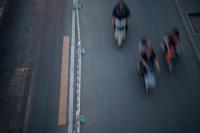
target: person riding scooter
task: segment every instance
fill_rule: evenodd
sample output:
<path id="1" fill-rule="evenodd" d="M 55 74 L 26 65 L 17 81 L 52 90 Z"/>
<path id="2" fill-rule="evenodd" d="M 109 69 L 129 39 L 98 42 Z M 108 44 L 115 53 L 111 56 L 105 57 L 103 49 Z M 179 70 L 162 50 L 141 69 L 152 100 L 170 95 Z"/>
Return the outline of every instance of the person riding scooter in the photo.
<path id="1" fill-rule="evenodd" d="M 178 51 L 177 50 L 178 45 L 181 45 L 179 44 L 180 40 L 180 36 L 179 32 L 177 28 L 173 28 L 169 34 L 167 34 L 169 35 L 164 37 L 165 47 L 165 52 L 166 56 L 165 54 L 167 60 L 177 59 L 179 55 Z"/>
<path id="2" fill-rule="evenodd" d="M 150 41 L 145 37 L 140 40 L 138 45 L 139 49 L 139 55 L 141 55 L 144 51 L 145 53 L 145 48 L 146 48 L 148 44 L 150 47 Z"/>
<path id="3" fill-rule="evenodd" d="M 116 25 L 115 24 L 115 20 L 117 19 L 122 20 L 123 19 L 127 19 L 126 30 L 127 32 L 128 27 L 128 23 L 130 16 L 130 11 L 126 4 L 125 4 L 124 0 L 118 0 L 118 1 L 114 8 L 112 12 L 112 23 L 115 30 Z"/>
<path id="4" fill-rule="evenodd" d="M 147 96 L 149 95 L 152 90 L 152 89 L 156 87 L 156 83 L 155 76 L 154 67 L 155 65 L 159 73 L 160 71 L 160 67 L 158 62 L 154 51 L 150 44 L 149 40 L 148 40 L 145 38 L 143 38 L 141 42 L 139 44 L 139 63 L 138 65 L 140 74 L 141 74 L 143 79 L 146 91 Z"/>
<path id="5" fill-rule="evenodd" d="M 145 76 L 145 75 L 148 71 L 148 70 L 152 71 L 152 70 L 155 64 L 158 71 L 160 71 L 160 66 L 157 59 L 154 51 L 150 44 L 146 43 L 148 42 L 146 40 L 144 45 L 143 43 L 144 48 L 142 52 L 140 54 L 140 64 L 142 72 L 142 75 Z"/>

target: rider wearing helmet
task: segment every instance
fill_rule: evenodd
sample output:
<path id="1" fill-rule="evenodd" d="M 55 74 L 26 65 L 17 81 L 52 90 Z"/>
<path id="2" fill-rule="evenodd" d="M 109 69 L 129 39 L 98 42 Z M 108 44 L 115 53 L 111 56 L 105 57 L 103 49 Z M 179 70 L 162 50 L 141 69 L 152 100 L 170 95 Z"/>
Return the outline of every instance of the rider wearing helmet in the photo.
<path id="1" fill-rule="evenodd" d="M 127 22 L 126 31 L 128 27 L 128 20 L 130 16 L 130 11 L 126 4 L 125 4 L 124 0 L 118 0 L 118 1 L 113 10 L 112 15 L 112 23 L 115 29 L 115 20 L 116 18 L 120 20 L 125 19 L 123 18 L 127 18 Z"/>
<path id="2" fill-rule="evenodd" d="M 170 60 L 167 62 L 170 62 L 171 59 L 176 59 L 178 56 L 177 47 L 179 44 L 180 40 L 180 36 L 179 32 L 177 28 L 172 28 L 171 32 L 168 34 L 168 36 L 164 38 L 166 44 L 165 51 L 166 55 L 165 55 L 168 60 Z"/>
<path id="3" fill-rule="evenodd" d="M 140 61 L 142 72 L 143 76 L 144 75 L 146 74 L 148 70 L 152 70 L 153 66 L 156 65 L 157 70 L 160 71 L 160 67 L 154 51 L 150 44 L 147 43 L 147 41 L 145 41 L 146 43 L 144 45 L 144 51 L 140 53 Z"/>
<path id="4" fill-rule="evenodd" d="M 150 41 L 145 37 L 140 40 L 142 41 L 139 41 L 139 54 L 143 53 L 144 51 L 145 53 L 145 48 L 146 48 L 148 44 L 150 47 Z"/>
<path id="5" fill-rule="evenodd" d="M 172 46 L 176 52 L 176 48 L 178 44 L 178 43 L 180 40 L 180 36 L 179 32 L 177 28 L 173 28 L 171 32 L 169 33 L 168 38 L 168 44 Z"/>
<path id="6" fill-rule="evenodd" d="M 171 50 L 173 50 L 175 55 L 176 53 L 177 55 L 177 48 L 178 44 L 180 41 L 180 34 L 177 28 L 172 28 L 171 32 L 168 34 L 167 38 L 165 38 L 166 46 L 166 51 Z"/>

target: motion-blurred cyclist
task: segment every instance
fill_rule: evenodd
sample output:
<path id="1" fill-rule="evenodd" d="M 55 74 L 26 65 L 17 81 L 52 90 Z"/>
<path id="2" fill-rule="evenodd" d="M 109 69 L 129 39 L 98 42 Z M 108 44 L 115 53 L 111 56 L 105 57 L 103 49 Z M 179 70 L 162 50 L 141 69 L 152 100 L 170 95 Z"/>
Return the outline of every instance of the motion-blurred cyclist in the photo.
<path id="1" fill-rule="evenodd" d="M 170 54 L 168 53 L 172 54 L 172 58 L 176 59 L 178 56 L 179 55 L 177 49 L 177 48 L 179 44 L 181 48 L 180 41 L 180 34 L 177 28 L 172 28 L 171 32 L 166 36 L 164 37 L 165 45 L 165 49 L 166 53 Z"/>
<path id="2" fill-rule="evenodd" d="M 148 70 L 152 70 L 154 66 L 154 64 L 159 72 L 160 70 L 160 66 L 157 59 L 154 51 L 150 44 L 148 44 L 148 41 L 145 37 L 143 40 L 144 42 L 143 47 L 144 45 L 143 49 L 144 48 L 140 53 L 140 64 L 143 76 L 147 73 Z"/>

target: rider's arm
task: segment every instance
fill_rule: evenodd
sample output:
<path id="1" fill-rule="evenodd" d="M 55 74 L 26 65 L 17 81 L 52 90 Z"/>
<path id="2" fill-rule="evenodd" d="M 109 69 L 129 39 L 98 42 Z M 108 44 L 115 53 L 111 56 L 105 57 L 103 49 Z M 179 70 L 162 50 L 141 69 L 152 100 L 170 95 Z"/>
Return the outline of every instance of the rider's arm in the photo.
<path id="1" fill-rule="evenodd" d="M 170 49 L 169 46 L 169 41 L 167 37 L 165 36 L 163 36 L 164 41 L 166 45 L 168 51 Z"/>
<path id="2" fill-rule="evenodd" d="M 112 16 L 112 24 L 114 27 L 115 23 L 115 18 L 116 17 Z"/>
<path id="3" fill-rule="evenodd" d="M 115 6 L 112 12 L 112 23 L 114 27 L 116 15 L 116 6 Z"/>
<path id="4" fill-rule="evenodd" d="M 154 61 L 154 65 L 155 64 L 158 71 L 159 73 L 160 71 L 160 66 L 157 59 L 155 57 Z"/>
<path id="5" fill-rule="evenodd" d="M 130 11 L 127 5 L 125 5 L 126 14 L 127 18 L 127 22 L 129 26 L 130 20 Z"/>
<path id="6" fill-rule="evenodd" d="M 140 60 L 143 66 L 144 64 L 145 68 L 147 68 L 148 70 L 149 67 L 147 63 L 143 58 L 144 57 L 140 56 Z"/>
<path id="7" fill-rule="evenodd" d="M 160 71 L 160 66 L 157 59 L 155 54 L 153 50 L 153 62 L 155 65 L 158 71 L 159 73 Z"/>
<path id="8" fill-rule="evenodd" d="M 129 19 L 130 17 L 130 10 L 126 4 L 125 5 L 126 15 Z"/>

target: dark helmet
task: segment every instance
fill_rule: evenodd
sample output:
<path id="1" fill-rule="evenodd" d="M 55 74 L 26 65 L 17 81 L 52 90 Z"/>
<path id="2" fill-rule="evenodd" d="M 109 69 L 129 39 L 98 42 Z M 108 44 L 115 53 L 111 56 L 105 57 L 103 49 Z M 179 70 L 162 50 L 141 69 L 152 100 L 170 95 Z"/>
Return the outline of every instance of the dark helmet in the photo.
<path id="1" fill-rule="evenodd" d="M 147 47 L 151 47 L 149 40 L 145 37 L 143 37 L 141 41 L 142 45 L 147 48 Z"/>
<path id="2" fill-rule="evenodd" d="M 119 7 L 122 8 L 123 8 L 124 0 L 118 0 Z"/>
<path id="3" fill-rule="evenodd" d="M 143 45 L 146 45 L 148 42 L 147 38 L 145 36 L 144 39 L 143 37 L 141 41 Z"/>
<path id="4" fill-rule="evenodd" d="M 180 34 L 177 28 L 175 27 L 173 28 L 172 29 L 172 34 L 177 37 L 178 41 L 180 38 Z"/>

